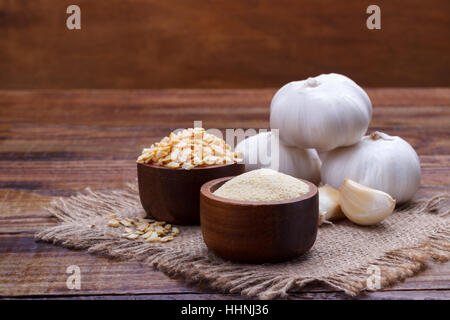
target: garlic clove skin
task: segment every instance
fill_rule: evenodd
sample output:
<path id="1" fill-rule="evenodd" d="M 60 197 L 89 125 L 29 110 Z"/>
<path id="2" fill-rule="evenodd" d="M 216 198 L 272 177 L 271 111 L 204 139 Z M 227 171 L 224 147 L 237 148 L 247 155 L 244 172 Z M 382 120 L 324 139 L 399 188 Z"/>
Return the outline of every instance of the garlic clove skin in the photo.
<path id="1" fill-rule="evenodd" d="M 322 158 L 323 161 L 321 169 L 322 182 L 338 189 L 346 177 L 364 185 L 387 193 L 393 197 L 399 204 L 409 201 L 420 187 L 421 173 L 420 161 L 418 155 L 408 142 L 397 136 L 391 136 L 381 132 L 375 132 L 364 137 L 357 144 L 347 147 L 343 147 L 327 152 Z"/>
<path id="2" fill-rule="evenodd" d="M 319 225 L 325 223 L 343 218 L 345 218 L 345 216 L 341 210 L 339 203 L 339 191 L 330 186 L 326 185 L 318 188 L 319 194 Z"/>
<path id="3" fill-rule="evenodd" d="M 367 226 L 376 224 L 382 221 L 390 215 L 391 215 L 395 207 L 395 200 L 388 194 L 379 190 L 373 189 L 358 183 L 349 179 L 345 179 L 339 190 L 339 201 L 342 211 L 349 220 L 359 225 Z"/>
<path id="4" fill-rule="evenodd" d="M 315 149 L 300 149 L 284 145 L 280 140 L 276 132 L 268 131 L 270 132 L 262 132 L 256 135 L 250 137 L 240 142 L 234 150 L 243 154 L 246 171 L 264 168 L 269 168 L 291 176 L 307 180 L 316 184 L 320 184 L 320 173 L 321 161 Z"/>
<path id="5" fill-rule="evenodd" d="M 312 148 L 322 151 L 332 150 L 338 147 L 351 145 L 358 142 L 366 132 L 372 115 L 372 107 L 370 99 L 364 90 L 348 77 L 338 74 L 331 73 L 309 78 L 301 81 L 293 81 L 280 88 L 271 101 L 270 118 L 270 128 L 280 130 L 280 138 L 286 145 L 304 149 Z"/>

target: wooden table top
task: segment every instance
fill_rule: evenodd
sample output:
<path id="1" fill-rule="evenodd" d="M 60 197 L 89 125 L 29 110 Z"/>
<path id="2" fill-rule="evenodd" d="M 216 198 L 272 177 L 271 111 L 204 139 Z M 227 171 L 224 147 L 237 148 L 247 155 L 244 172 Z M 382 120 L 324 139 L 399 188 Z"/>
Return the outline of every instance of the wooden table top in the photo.
<path id="1" fill-rule="evenodd" d="M 135 159 L 142 149 L 177 128 L 192 127 L 194 120 L 202 120 L 204 128 L 268 128 L 270 101 L 275 89 L 252 90 L 176 90 L 142 91 L 98 90 L 54 91 L 0 91 L 0 297 L 44 298 L 48 297 L 162 299 L 227 299 L 242 298 L 237 295 L 223 294 L 177 280 L 132 261 L 116 261 L 104 257 L 91 255 L 84 251 L 74 251 L 44 243 L 35 243 L 33 236 L 36 231 L 55 224 L 56 220 L 41 208 L 56 196 L 68 196 L 87 187 L 98 189 L 119 187 L 136 177 Z M 450 189 L 450 88 L 415 88 L 411 89 L 368 89 L 374 108 L 370 131 L 377 130 L 401 136 L 413 145 L 420 156 L 423 171 L 421 188 L 416 197 Z M 450 263 L 432 264 L 426 270 L 402 283 L 375 293 L 363 293 L 357 298 L 364 299 L 404 298 L 409 299 L 423 298 L 450 299 Z M 292 298 L 317 299 L 349 298 L 342 293 L 320 284 L 313 284 L 294 294 Z M 66 286 L 66 267 L 77 264 L 81 269 L 81 290 L 69 290 Z"/>

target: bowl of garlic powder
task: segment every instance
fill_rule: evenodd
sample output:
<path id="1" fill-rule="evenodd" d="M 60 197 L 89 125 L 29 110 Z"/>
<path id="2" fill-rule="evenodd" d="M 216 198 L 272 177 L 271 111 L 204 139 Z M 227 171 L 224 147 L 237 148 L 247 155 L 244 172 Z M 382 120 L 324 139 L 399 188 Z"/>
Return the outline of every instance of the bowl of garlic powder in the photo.
<path id="1" fill-rule="evenodd" d="M 203 238 L 208 248 L 221 257 L 233 261 L 249 263 L 260 263 L 284 261 L 297 257 L 306 252 L 312 247 L 316 239 L 318 224 L 318 191 L 316 186 L 311 182 L 293 177 L 270 169 L 258 169 L 233 177 L 226 177 L 207 182 L 201 187 L 200 204 L 200 216 Z"/>
<path id="2" fill-rule="evenodd" d="M 238 175 L 244 172 L 245 166 L 237 153 L 232 151 L 230 146 L 222 139 L 208 133 L 202 128 L 191 128 L 174 133 L 153 144 L 149 148 L 145 148 L 137 160 L 137 173 L 140 199 L 147 216 L 173 224 L 185 225 L 198 224 L 200 220 L 199 213 L 200 187 L 208 181 L 222 177 Z"/>

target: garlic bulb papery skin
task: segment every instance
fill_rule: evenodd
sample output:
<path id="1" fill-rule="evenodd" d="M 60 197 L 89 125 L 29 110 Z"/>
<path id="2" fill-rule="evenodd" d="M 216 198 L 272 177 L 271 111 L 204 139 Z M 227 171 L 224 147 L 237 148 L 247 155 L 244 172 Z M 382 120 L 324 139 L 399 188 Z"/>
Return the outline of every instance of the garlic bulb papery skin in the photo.
<path id="1" fill-rule="evenodd" d="M 319 225 L 343 218 L 345 218 L 345 216 L 341 210 L 339 203 L 339 191 L 328 185 L 326 185 L 318 188 L 319 194 Z"/>
<path id="2" fill-rule="evenodd" d="M 377 224 L 392 214 L 395 207 L 395 200 L 388 194 L 379 190 L 373 189 L 353 181 L 349 179 L 345 179 L 339 190 L 339 202 L 342 210 L 347 218 L 356 224 L 365 226 Z"/>
<path id="3" fill-rule="evenodd" d="M 286 146 L 271 132 L 261 132 L 242 141 L 236 146 L 235 151 L 242 152 L 246 171 L 249 171 L 262 168 L 269 168 L 291 176 L 307 180 L 316 184 L 320 184 L 320 173 L 321 161 L 315 149 L 300 149 Z"/>
<path id="4" fill-rule="evenodd" d="M 274 96 L 271 103 L 270 118 L 270 128 L 280 130 L 280 138 L 287 145 L 302 148 L 312 148 L 322 151 L 327 151 L 338 147 L 351 145 L 359 141 L 366 132 L 372 115 L 372 107 L 371 102 L 366 92 L 353 81 L 347 77 L 342 75 L 332 73 L 322 75 L 304 80 L 291 82 L 282 87 Z"/>
<path id="5" fill-rule="evenodd" d="M 404 140 L 396 136 L 390 136 L 384 133 L 379 132 L 375 132 L 370 135 L 363 137 L 360 142 L 352 146 L 335 149 L 327 153 L 324 158 L 321 170 L 322 182 L 339 189 L 345 178 L 348 178 L 369 187 L 386 192 L 395 199 L 397 203 L 403 203 L 411 199 L 420 186 L 421 172 L 419 157 L 413 148 Z"/>

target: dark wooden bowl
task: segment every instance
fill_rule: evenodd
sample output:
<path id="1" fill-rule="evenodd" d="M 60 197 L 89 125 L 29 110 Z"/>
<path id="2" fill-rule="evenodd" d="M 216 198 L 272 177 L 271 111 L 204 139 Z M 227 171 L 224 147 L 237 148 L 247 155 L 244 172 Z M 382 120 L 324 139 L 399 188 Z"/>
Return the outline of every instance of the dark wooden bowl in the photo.
<path id="1" fill-rule="evenodd" d="M 200 210 L 201 228 L 204 240 L 209 249 L 226 259 L 233 261 L 249 263 L 281 262 L 296 257 L 308 251 L 313 245 L 316 239 L 318 224 L 318 194 L 317 187 L 312 183 L 302 180 L 309 185 L 310 190 L 307 194 L 294 199 L 272 202 L 255 202 L 239 201 L 228 199 L 214 195 L 213 192 L 232 177 L 225 177 L 205 183 L 201 188 L 200 203 Z"/>
<path id="2" fill-rule="evenodd" d="M 238 175 L 244 172 L 245 168 L 244 164 L 236 164 L 218 165 L 203 167 L 196 167 L 190 170 L 169 168 L 153 164 L 143 164 L 137 163 L 137 171 L 140 200 L 148 216 L 174 224 L 186 225 L 189 224 L 197 224 L 200 222 L 199 211 L 199 206 L 200 188 L 205 182 L 225 176 Z"/>

